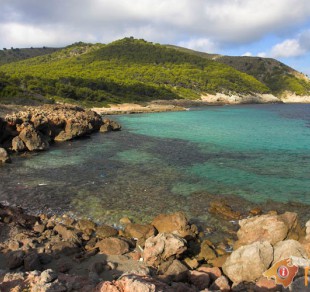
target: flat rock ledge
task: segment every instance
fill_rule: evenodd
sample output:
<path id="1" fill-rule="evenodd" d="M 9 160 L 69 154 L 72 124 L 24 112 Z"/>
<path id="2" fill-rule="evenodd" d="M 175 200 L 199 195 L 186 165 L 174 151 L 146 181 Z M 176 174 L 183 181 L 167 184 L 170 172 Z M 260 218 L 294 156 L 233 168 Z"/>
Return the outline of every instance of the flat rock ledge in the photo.
<path id="1" fill-rule="evenodd" d="M 45 105 L 34 107 L 27 107 L 22 111 L 12 114 L 6 115 L 4 119 L 0 117 L 0 163 L 9 162 L 8 152 L 40 151 L 48 149 L 51 144 L 55 142 L 61 142 L 89 135 L 95 132 L 106 132 L 120 130 L 121 126 L 117 123 L 108 119 L 104 119 L 98 114 L 93 111 L 84 109 L 78 106 L 66 105 Z"/>
<path id="2" fill-rule="evenodd" d="M 118 229 L 104 224 L 99 225 L 88 219 L 75 220 L 66 215 L 49 217 L 45 215 L 33 216 L 25 213 L 23 209 L 0 205 L 0 291 L 88 291 L 111 292 L 188 291 L 287 291 L 272 280 L 263 277 L 263 273 L 279 260 L 295 256 L 305 259 L 309 257 L 309 221 L 299 234 L 299 239 L 289 231 L 297 230 L 296 214 L 286 213 L 281 215 L 269 214 L 254 216 L 248 222 L 252 225 L 261 224 L 262 217 L 265 221 L 268 215 L 276 223 L 270 227 L 279 230 L 278 224 L 282 228 L 284 222 L 289 230 L 287 234 L 295 239 L 284 238 L 274 244 L 274 239 L 267 236 L 261 240 L 252 238 L 244 245 L 240 246 L 231 253 L 220 249 L 220 244 L 213 244 L 210 240 L 204 239 L 199 227 L 189 222 L 183 212 L 157 215 L 149 224 L 132 223 L 129 218 L 122 218 Z M 291 287 L 302 287 L 304 270 L 300 269 L 293 282 Z M 244 240 L 245 232 L 239 232 L 238 237 Z M 241 228 L 247 228 L 244 220 Z M 283 222 L 283 218 L 291 219 Z M 260 227 L 267 229 L 268 225 Z"/>

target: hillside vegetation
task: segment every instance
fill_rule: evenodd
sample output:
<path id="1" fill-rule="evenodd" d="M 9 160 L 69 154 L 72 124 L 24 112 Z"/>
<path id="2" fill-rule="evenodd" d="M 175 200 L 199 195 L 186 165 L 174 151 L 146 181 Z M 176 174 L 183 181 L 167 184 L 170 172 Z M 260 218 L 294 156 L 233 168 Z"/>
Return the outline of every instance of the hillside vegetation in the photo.
<path id="1" fill-rule="evenodd" d="M 50 54 L 59 50 L 61 49 L 57 48 L 52 48 L 45 47 L 41 48 L 21 48 L 23 49 L 17 48 L 13 48 L 0 50 L 0 65 L 1 65 L 31 58 L 39 56 L 44 55 Z"/>
<path id="2" fill-rule="evenodd" d="M 281 96 L 283 93 L 288 92 L 294 93 L 298 95 L 310 95 L 310 83 L 308 78 L 304 75 L 298 72 L 292 68 L 274 59 L 270 58 L 243 56 L 224 56 L 216 54 L 210 54 L 191 50 L 180 47 L 167 45 L 167 47 L 171 48 L 210 60 L 212 60 L 232 67 L 238 70 L 254 77 L 268 87 L 274 95 Z"/>
<path id="3" fill-rule="evenodd" d="M 233 64 L 225 64 L 206 57 L 202 53 L 186 50 L 182 50 L 131 38 L 126 38 L 106 45 L 100 44 L 93 44 L 77 43 L 55 52 L 16 62 L 7 63 L 0 66 L 0 99 L 33 94 L 37 96 L 43 96 L 55 100 L 75 101 L 86 104 L 104 104 L 114 102 L 149 101 L 156 99 L 196 99 L 206 93 L 249 94 L 279 92 L 276 88 L 283 87 L 284 79 L 272 81 L 273 87 L 267 84 L 263 78 L 247 74 L 234 68 Z M 303 94 L 303 88 L 297 94 Z M 280 86 L 274 86 L 278 82 Z"/>

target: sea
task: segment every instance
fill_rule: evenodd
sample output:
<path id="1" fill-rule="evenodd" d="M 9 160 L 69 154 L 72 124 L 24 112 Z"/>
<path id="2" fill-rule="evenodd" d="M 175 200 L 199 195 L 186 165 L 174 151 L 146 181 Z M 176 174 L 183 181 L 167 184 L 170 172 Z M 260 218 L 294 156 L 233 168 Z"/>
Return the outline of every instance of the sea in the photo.
<path id="1" fill-rule="evenodd" d="M 222 202 L 246 215 L 250 209 L 258 206 L 264 210 L 295 211 L 306 221 L 310 219 L 310 104 L 266 104 L 255 105 L 214 106 L 191 108 L 186 111 L 113 116 L 113 119 L 122 124 L 122 131 L 104 134 L 96 133 L 90 137 L 52 145 L 48 151 L 15 156 L 12 163 L 0 167 L 0 202 L 25 208 L 32 213 L 67 214 L 80 218 L 90 218 L 96 221 L 117 225 L 121 217 L 128 217 L 137 222 L 148 222 L 157 214 L 178 211 L 184 211 L 189 219 L 204 225 L 223 226 L 209 211 L 210 203 L 214 201 Z"/>

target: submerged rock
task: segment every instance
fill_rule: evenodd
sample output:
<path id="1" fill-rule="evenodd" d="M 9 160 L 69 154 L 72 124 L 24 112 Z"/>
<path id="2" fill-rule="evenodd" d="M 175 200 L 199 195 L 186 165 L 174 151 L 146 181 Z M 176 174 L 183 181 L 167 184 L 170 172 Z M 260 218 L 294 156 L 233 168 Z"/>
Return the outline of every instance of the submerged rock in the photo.
<path id="1" fill-rule="evenodd" d="M 239 212 L 235 211 L 228 205 L 223 202 L 219 201 L 214 201 L 210 203 L 210 206 L 208 210 L 209 212 L 220 216 L 224 218 L 229 220 L 234 219 L 240 219 L 241 215 Z"/>

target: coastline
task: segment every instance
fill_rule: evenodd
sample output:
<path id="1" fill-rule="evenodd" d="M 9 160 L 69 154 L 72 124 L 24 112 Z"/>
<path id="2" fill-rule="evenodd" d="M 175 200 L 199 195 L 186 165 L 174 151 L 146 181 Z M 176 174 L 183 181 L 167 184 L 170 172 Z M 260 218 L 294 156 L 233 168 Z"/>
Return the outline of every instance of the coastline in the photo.
<path id="1" fill-rule="evenodd" d="M 107 107 L 93 107 L 92 110 L 101 115 L 137 114 L 142 113 L 167 112 L 174 111 L 185 111 L 192 107 L 209 106 L 241 105 L 244 104 L 259 104 L 282 103 L 286 104 L 295 103 L 310 103 L 310 96 L 298 96 L 294 94 L 290 94 L 286 93 L 283 97 L 279 98 L 271 94 L 245 95 L 228 95 L 220 93 L 203 95 L 202 95 L 200 99 L 192 100 L 183 99 L 173 100 L 153 100 L 155 101 L 140 104 L 136 103 L 111 104 Z"/>
<path id="2" fill-rule="evenodd" d="M 205 288 L 211 291 L 240 291 L 241 287 L 245 289 L 277 289 L 281 291 L 281 286 L 277 286 L 272 280 L 265 280 L 260 270 L 253 279 L 243 275 L 242 281 L 223 267 L 232 253 L 239 251 L 243 266 L 239 270 L 240 275 L 251 259 L 244 257 L 239 248 L 256 248 L 262 255 L 266 247 L 275 255 L 277 244 L 285 246 L 284 250 L 295 246 L 284 255 L 288 257 L 300 251 L 299 256 L 310 257 L 310 236 L 309 223 L 304 224 L 309 218 L 302 217 L 297 220 L 291 212 L 277 214 L 274 210 L 262 212 L 259 208 L 253 209 L 250 213 L 241 215 L 229 204 L 214 203 L 213 207 L 218 216 L 223 216 L 223 212 L 230 215 L 223 220 L 236 222 L 228 231 L 231 235 L 226 242 L 214 243 L 212 235 L 206 240 L 203 233 L 207 231 L 189 221 L 177 212 L 172 214 L 159 214 L 162 227 L 153 224 L 154 219 L 150 223 L 131 222 L 130 218 L 122 218 L 122 228 L 101 225 L 108 236 L 104 237 L 98 236 L 98 226 L 90 220 L 86 219 L 75 220 L 66 215 L 59 217 L 42 214 L 36 217 L 23 213 L 20 209 L 0 206 L 0 223 L 1 229 L 0 246 L 2 257 L 9 266 L 2 266 L 0 276 L 0 288 L 6 289 L 12 285 L 26 286 L 31 291 L 48 291 L 57 287 L 62 291 L 105 291 L 135 291 L 135 286 L 130 286 L 134 282 L 140 285 L 151 285 L 164 291 L 200 291 Z M 271 238 L 262 238 L 269 242 L 261 246 L 261 239 L 251 242 L 237 235 L 243 224 L 240 219 L 247 220 L 255 217 L 262 227 L 268 226 L 268 233 L 273 235 L 279 231 L 271 225 L 276 221 L 280 230 L 284 226 L 288 230 L 283 238 L 276 242 Z M 156 259 L 149 259 L 145 253 L 145 241 L 149 239 L 153 246 L 172 239 L 180 245 L 182 252 L 177 251 L 168 257 L 156 254 Z M 175 221 L 181 224 L 168 230 L 161 228 Z M 123 249 L 116 254 L 108 254 L 115 245 Z M 130 112 L 130 105 L 119 111 L 125 113 Z M 302 281 L 303 277 L 296 277 L 295 286 Z M 164 107 L 158 107 L 158 111 L 170 111 Z M 142 233 L 144 237 L 142 243 L 138 240 Z M 201 255 L 194 247 L 206 253 Z M 198 278 L 202 280 L 203 284 L 198 283 Z M 123 289 L 124 285 L 128 285 L 127 290 Z M 258 221 L 267 219 L 271 221 Z"/>
<path id="3" fill-rule="evenodd" d="M 121 218 L 119 229 L 105 224 L 99 225 L 86 218 L 76 220 L 66 215 L 60 217 L 41 214 L 37 216 L 28 215 L 22 209 L 0 205 L 0 224 L 1 228 L 0 239 L 0 291 L 7 291 L 63 291 L 95 291 L 99 292 L 170 291 L 285 291 L 273 280 L 262 275 L 279 260 L 296 256 L 303 260 L 310 256 L 310 220 L 304 225 L 300 225 L 298 215 L 292 212 L 278 213 L 274 210 L 263 214 L 260 209 L 253 209 L 245 218 L 225 204 L 218 203 L 214 205 L 217 215 L 229 220 L 236 219 L 236 225 L 229 230 L 234 240 L 217 244 L 204 237 L 205 230 L 187 220 L 186 213 L 180 212 L 156 215 L 149 223 L 132 222 L 128 217 Z M 291 285 L 294 291 L 298 291 L 304 282 L 302 267 Z"/>

